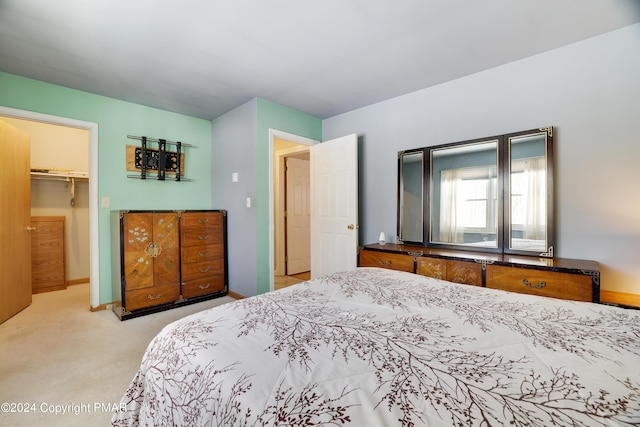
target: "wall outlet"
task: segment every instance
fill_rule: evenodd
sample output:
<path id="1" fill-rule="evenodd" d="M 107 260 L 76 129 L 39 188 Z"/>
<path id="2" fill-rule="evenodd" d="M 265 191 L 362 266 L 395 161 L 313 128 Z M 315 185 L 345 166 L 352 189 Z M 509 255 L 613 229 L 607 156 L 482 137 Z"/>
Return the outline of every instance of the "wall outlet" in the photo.
<path id="1" fill-rule="evenodd" d="M 103 208 L 109 208 L 110 206 L 110 197 L 102 197 L 101 202 L 102 209 Z"/>

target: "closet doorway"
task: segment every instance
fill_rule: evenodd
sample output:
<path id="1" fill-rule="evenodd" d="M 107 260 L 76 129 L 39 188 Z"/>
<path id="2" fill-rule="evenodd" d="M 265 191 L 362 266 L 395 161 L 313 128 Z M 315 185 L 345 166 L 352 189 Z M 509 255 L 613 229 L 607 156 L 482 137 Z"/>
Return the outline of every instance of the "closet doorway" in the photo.
<path id="1" fill-rule="evenodd" d="M 310 144 L 317 142 L 294 135 L 273 131 L 275 134 L 271 135 L 273 174 L 273 188 L 272 195 L 274 226 L 273 245 L 273 268 L 272 289 L 277 289 L 310 279 L 310 235 Z"/>
<path id="2" fill-rule="evenodd" d="M 64 288 L 70 285 L 86 284 L 90 282 L 89 291 L 90 307 L 98 307 L 99 301 L 97 261 L 97 242 L 89 236 L 97 236 L 97 213 L 92 200 L 96 200 L 97 182 L 88 178 L 97 175 L 97 124 L 1 107 L 0 112 L 0 119 L 29 134 L 31 138 L 31 216 L 41 220 L 61 220 L 64 224 L 64 279 L 61 287 L 36 286 L 36 279 L 32 282 L 34 286 L 34 293 Z M 41 232 L 37 227 L 35 234 Z"/>

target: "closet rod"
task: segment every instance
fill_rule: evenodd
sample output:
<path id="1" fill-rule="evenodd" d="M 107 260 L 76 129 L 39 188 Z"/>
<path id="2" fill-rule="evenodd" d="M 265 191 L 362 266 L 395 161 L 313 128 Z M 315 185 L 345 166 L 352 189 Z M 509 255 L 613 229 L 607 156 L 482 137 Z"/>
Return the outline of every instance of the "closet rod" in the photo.
<path id="1" fill-rule="evenodd" d="M 193 147 L 193 145 L 184 143 L 176 142 L 165 140 L 166 144 L 176 145 L 176 147 L 179 143 L 182 147 Z M 129 135 L 127 135 L 127 138 L 132 139 L 141 140 L 144 138 L 142 137 L 135 136 Z M 160 139 L 147 138 L 145 139 L 149 142 L 160 142 Z"/>

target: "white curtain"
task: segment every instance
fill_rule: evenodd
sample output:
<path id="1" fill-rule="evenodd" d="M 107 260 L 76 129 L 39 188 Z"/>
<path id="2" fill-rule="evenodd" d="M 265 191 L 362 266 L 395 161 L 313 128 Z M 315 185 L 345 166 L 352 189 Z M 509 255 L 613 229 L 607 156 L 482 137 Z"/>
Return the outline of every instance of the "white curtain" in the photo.
<path id="1" fill-rule="evenodd" d="M 441 177 L 440 212 L 440 242 L 447 243 L 463 243 L 463 234 L 464 230 L 457 222 L 457 210 L 460 209 L 457 192 L 458 186 L 458 182 L 463 179 L 464 169 L 453 169 L 451 170 L 442 170 Z"/>
<path id="2" fill-rule="evenodd" d="M 524 191 L 522 197 L 522 206 L 525 220 L 523 227 L 523 239 L 544 240 L 546 237 L 546 165 L 544 157 L 539 157 L 524 160 L 524 178 L 525 182 Z"/>

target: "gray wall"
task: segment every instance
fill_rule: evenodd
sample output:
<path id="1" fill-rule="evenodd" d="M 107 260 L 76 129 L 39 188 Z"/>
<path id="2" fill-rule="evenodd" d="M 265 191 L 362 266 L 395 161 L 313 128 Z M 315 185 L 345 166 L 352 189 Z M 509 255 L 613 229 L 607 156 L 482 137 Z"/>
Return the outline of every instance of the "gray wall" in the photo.
<path id="1" fill-rule="evenodd" d="M 256 295 L 256 236 L 257 232 L 255 208 L 255 203 L 249 208 L 246 207 L 246 198 L 250 197 L 255 202 L 256 190 L 256 141 L 257 99 L 248 102 L 213 121 L 212 132 L 212 159 L 211 164 L 213 196 L 213 208 L 227 209 L 229 278 L 229 290 L 246 296 Z M 232 182 L 233 172 L 238 172 L 238 182 Z"/>
<path id="2" fill-rule="evenodd" d="M 556 207 L 556 257 L 590 259 L 600 262 L 602 289 L 624 292 L 640 293 L 640 172 L 640 23 L 555 50 L 327 119 L 323 121 L 323 140 L 353 133 L 360 135 L 360 243 L 375 243 L 381 230 L 394 237 L 396 228 L 397 151 L 489 136 L 551 125 L 555 126 Z"/>

